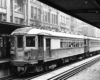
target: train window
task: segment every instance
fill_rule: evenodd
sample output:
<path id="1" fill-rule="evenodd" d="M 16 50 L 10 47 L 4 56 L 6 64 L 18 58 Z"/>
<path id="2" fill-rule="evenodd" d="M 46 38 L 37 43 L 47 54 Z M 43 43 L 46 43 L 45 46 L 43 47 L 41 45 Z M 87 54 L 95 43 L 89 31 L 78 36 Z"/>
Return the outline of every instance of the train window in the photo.
<path id="1" fill-rule="evenodd" d="M 63 48 L 66 48 L 66 42 L 63 42 Z"/>
<path id="2" fill-rule="evenodd" d="M 63 48 L 63 39 L 61 39 L 60 42 L 60 47 Z"/>
<path id="3" fill-rule="evenodd" d="M 75 41 L 75 47 L 77 47 L 77 38 Z"/>
<path id="4" fill-rule="evenodd" d="M 35 36 L 29 37 L 31 36 L 27 36 L 26 39 L 26 47 L 35 47 Z"/>
<path id="5" fill-rule="evenodd" d="M 61 43 L 61 48 L 68 48 L 79 47 L 79 40 L 74 40 L 76 39 L 71 40 L 73 39 L 68 39 L 64 40 L 63 38 L 63 40 L 61 39 L 60 45 Z"/>
<path id="6" fill-rule="evenodd" d="M 79 39 L 79 47 L 81 47 L 81 43 Z"/>
<path id="7" fill-rule="evenodd" d="M 82 41 L 81 39 L 80 44 L 81 48 L 83 46 Z"/>
<path id="8" fill-rule="evenodd" d="M 76 47 L 75 42 L 74 41 L 73 44 L 74 46 L 72 47 Z"/>
<path id="9" fill-rule="evenodd" d="M 63 47 L 63 42 L 60 42 L 60 45 L 62 49 Z"/>
<path id="10" fill-rule="evenodd" d="M 71 42 L 69 42 L 69 47 L 71 47 Z"/>
<path id="11" fill-rule="evenodd" d="M 23 36 L 18 36 L 17 39 L 17 46 L 18 48 L 22 48 L 23 46 Z"/>

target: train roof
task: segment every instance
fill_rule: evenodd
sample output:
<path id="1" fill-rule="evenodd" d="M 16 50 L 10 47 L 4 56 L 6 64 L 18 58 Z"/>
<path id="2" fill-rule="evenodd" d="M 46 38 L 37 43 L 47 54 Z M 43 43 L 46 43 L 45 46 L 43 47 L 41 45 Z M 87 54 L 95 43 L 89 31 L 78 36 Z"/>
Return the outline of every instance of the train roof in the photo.
<path id="1" fill-rule="evenodd" d="M 100 40 L 100 38 L 92 37 L 87 37 L 88 39 L 93 40 Z"/>
<path id="2" fill-rule="evenodd" d="M 64 37 L 77 38 L 88 38 L 82 35 L 78 35 L 70 34 L 66 33 L 56 32 L 45 30 L 38 29 L 31 27 L 25 27 L 23 28 L 19 28 L 12 32 L 11 35 L 24 35 L 31 34 L 42 35 L 53 36 L 60 37 Z"/>

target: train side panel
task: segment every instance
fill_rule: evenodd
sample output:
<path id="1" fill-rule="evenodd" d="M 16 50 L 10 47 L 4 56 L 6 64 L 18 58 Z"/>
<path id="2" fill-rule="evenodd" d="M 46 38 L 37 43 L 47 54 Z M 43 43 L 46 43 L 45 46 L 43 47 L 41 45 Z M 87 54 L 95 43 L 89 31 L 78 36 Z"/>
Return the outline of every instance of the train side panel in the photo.
<path id="1" fill-rule="evenodd" d="M 82 54 L 84 53 L 84 47 L 70 47 L 70 48 L 61 48 L 60 39 L 57 39 L 57 38 L 52 38 L 50 39 L 49 44 L 48 46 L 46 46 L 45 50 L 44 50 L 44 61 L 50 61 L 50 60 L 60 59 L 60 58 L 70 57 L 71 56 Z M 49 46 L 49 49 L 46 48 Z M 48 43 L 45 43 L 45 45 Z M 47 42 L 47 41 L 46 42 Z"/>
<path id="2" fill-rule="evenodd" d="M 94 47 L 90 47 L 90 52 L 96 51 L 100 50 L 100 46 L 96 46 Z"/>
<path id="3" fill-rule="evenodd" d="M 91 39 L 89 44 L 90 52 L 96 51 L 100 50 L 100 41 L 99 40 L 95 40 Z"/>

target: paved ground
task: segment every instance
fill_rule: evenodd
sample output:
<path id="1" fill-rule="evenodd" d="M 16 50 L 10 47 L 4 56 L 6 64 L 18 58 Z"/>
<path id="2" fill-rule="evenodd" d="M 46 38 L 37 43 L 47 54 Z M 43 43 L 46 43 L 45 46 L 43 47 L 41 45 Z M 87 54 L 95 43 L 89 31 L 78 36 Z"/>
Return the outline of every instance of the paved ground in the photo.
<path id="1" fill-rule="evenodd" d="M 98 62 L 86 69 L 72 77 L 66 80 L 100 80 L 100 61 Z"/>

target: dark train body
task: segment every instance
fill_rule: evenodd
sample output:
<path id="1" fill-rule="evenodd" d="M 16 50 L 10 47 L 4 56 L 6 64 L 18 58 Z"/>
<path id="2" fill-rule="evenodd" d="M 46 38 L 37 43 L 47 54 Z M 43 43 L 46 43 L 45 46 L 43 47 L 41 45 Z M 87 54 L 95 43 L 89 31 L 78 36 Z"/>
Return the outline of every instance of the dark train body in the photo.
<path id="1" fill-rule="evenodd" d="M 24 73 L 28 71 L 31 72 L 39 72 L 44 70 L 51 69 L 55 67 L 60 64 L 69 62 L 73 60 L 77 60 L 94 55 L 99 53 L 100 49 L 100 39 L 96 38 L 88 37 L 81 35 L 76 35 L 68 34 L 57 32 L 53 32 L 45 30 L 35 29 L 31 27 L 24 27 L 26 28 L 22 28 L 16 29 L 16 30 L 12 32 L 11 37 L 11 49 L 10 54 L 11 52 L 12 59 L 11 63 L 13 71 L 20 73 Z"/>
<path id="2" fill-rule="evenodd" d="M 10 41 L 9 40 L 10 36 L 6 34 L 0 34 L 0 58 L 1 60 L 4 59 L 2 60 L 6 59 L 10 59 Z"/>

